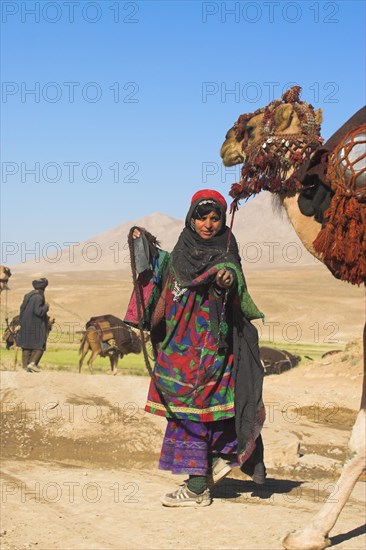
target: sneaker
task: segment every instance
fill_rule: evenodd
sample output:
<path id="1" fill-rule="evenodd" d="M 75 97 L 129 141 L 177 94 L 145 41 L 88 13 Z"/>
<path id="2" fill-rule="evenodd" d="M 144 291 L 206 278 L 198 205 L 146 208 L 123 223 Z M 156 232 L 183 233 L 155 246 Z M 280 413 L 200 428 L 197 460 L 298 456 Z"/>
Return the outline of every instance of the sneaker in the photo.
<path id="1" fill-rule="evenodd" d="M 33 362 L 27 365 L 27 368 L 29 372 L 33 372 L 37 373 L 40 372 L 40 368 Z"/>
<path id="2" fill-rule="evenodd" d="M 207 484 L 209 488 L 211 488 L 224 478 L 230 473 L 232 469 L 224 459 L 218 458 L 214 464 L 212 469 L 212 473 L 208 477 Z"/>
<path id="3" fill-rule="evenodd" d="M 172 493 L 167 494 L 161 498 L 161 502 L 163 506 L 172 507 L 188 507 L 207 506 L 211 504 L 212 500 L 209 489 L 206 489 L 202 494 L 197 494 L 193 492 L 188 489 L 187 484 L 183 484 L 178 490 Z"/>

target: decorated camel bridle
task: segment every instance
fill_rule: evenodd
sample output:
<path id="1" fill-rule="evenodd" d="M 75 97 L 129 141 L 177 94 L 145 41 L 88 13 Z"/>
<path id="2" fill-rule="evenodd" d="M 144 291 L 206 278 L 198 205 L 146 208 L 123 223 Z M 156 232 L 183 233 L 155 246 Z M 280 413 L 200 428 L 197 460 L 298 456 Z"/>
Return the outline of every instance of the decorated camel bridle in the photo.
<path id="1" fill-rule="evenodd" d="M 282 97 L 271 102 L 268 106 L 261 108 L 254 112 L 241 115 L 234 125 L 235 136 L 237 141 L 243 141 L 242 146 L 245 156 L 240 182 L 232 185 L 230 194 L 235 200 L 244 199 L 263 190 L 267 190 L 277 193 L 297 191 L 303 187 L 296 175 L 298 169 L 321 145 L 323 141 L 320 135 L 320 125 L 316 120 L 316 116 L 313 106 L 299 99 L 301 90 L 300 86 L 293 86 Z M 300 125 L 300 130 L 297 134 L 283 133 L 276 133 L 275 122 L 275 113 L 277 108 L 290 103 L 297 114 Z M 256 115 L 263 115 L 260 127 L 262 142 L 248 146 L 248 122 Z M 289 169 L 293 169 L 292 175 L 288 176 Z"/>
<path id="2" fill-rule="evenodd" d="M 313 106 L 300 100 L 301 87 L 295 85 L 278 99 L 252 113 L 241 115 L 234 126 L 236 141 L 242 141 L 244 161 L 239 182 L 232 185 L 230 193 L 236 205 L 240 199 L 245 199 L 264 190 L 279 194 L 299 192 L 304 189 L 300 169 L 321 146 L 323 142 Z M 366 186 L 365 182 L 366 162 L 366 124 L 361 124 L 349 132 L 332 151 L 323 154 L 320 161 L 326 168 L 326 184 L 332 192 L 331 205 L 325 213 L 324 223 L 318 235 L 313 243 L 314 249 L 337 277 L 350 283 L 360 285 L 366 281 Z M 289 103 L 299 119 L 300 130 L 297 134 L 276 133 L 275 123 L 276 109 Z M 263 115 L 259 131 L 262 141 L 249 145 L 249 135 L 250 120 L 256 115 Z"/>

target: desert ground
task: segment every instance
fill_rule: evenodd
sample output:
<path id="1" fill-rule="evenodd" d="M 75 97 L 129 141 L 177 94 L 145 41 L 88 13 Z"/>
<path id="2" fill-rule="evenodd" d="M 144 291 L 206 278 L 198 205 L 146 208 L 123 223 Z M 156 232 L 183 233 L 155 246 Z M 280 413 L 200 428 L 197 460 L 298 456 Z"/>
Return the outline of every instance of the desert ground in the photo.
<path id="1" fill-rule="evenodd" d="M 290 343 L 305 342 L 338 346 L 361 336 L 364 322 L 364 290 L 333 278 L 321 263 L 311 266 L 300 266 L 296 264 L 282 268 L 256 270 L 252 265 L 248 264 L 244 266 L 248 288 L 254 300 L 265 315 L 265 323 L 257 324 L 261 338 L 267 341 L 272 340 Z M 24 294 L 32 289 L 31 283 L 35 276 L 47 276 L 49 283 L 46 292 L 46 299 L 50 305 L 49 314 L 57 319 L 53 339 L 56 343 L 58 333 L 76 333 L 84 328 L 86 321 L 93 316 L 110 313 L 123 319 L 132 291 L 132 279 L 128 264 L 124 270 L 102 271 L 96 270 L 90 271 L 22 273 L 15 269 L 9 283 L 11 290 L 2 293 L 1 314 L 1 322 L 6 317 L 11 318 L 18 313 Z M 75 341 L 81 337 L 77 333 Z"/>
<path id="2" fill-rule="evenodd" d="M 0 544 L 3 550 L 41 549 L 45 550 L 138 549 L 280 549 L 282 537 L 288 532 L 306 524 L 330 494 L 337 499 L 337 480 L 361 396 L 362 367 L 361 336 L 364 319 L 362 290 L 334 281 L 320 266 L 303 269 L 248 271 L 247 282 L 255 301 L 266 314 L 266 322 L 259 329 L 263 339 L 289 344 L 296 342 L 339 349 L 339 353 L 316 360 L 302 361 L 298 367 L 282 374 L 265 377 L 264 396 L 268 416 L 263 432 L 268 481 L 260 488 L 236 469 L 214 489 L 212 506 L 199 509 L 171 509 L 160 506 L 159 497 L 178 486 L 182 478 L 156 469 L 166 420 L 144 413 L 144 406 L 149 380 L 146 376 L 123 376 L 123 360 L 117 377 L 110 376 L 105 363 L 105 374 L 85 372 L 79 375 L 75 364 L 61 373 L 47 369 L 47 351 L 44 357 L 45 368 L 37 375 L 14 370 L 8 354 L 1 354 L 1 375 L 2 435 L 1 439 L 2 501 Z M 73 325 L 76 339 L 89 316 L 107 313 L 123 316 L 131 291 L 131 282 L 127 272 L 107 272 L 51 273 L 46 295 L 53 315 L 63 332 Z M 331 535 L 332 545 L 338 549 L 360 550 L 365 548 L 365 479 L 361 476 Z M 17 312 L 23 295 L 30 289 L 32 276 L 15 272 L 10 282 L 11 291 L 2 296 L 1 315 L 10 317 Z"/>

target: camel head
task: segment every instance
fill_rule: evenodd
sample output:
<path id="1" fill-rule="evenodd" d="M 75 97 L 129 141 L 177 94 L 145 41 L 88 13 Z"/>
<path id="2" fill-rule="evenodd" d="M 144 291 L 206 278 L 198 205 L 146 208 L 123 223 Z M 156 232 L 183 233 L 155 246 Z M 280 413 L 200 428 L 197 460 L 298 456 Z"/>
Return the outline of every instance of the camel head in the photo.
<path id="1" fill-rule="evenodd" d="M 3 290 L 7 290 L 8 288 L 7 283 L 9 279 L 11 276 L 11 272 L 9 268 L 1 265 L 0 268 L 0 294 Z"/>
<path id="2" fill-rule="evenodd" d="M 268 190 L 275 193 L 293 192 L 301 188 L 301 183 L 296 177 L 296 172 L 300 167 L 321 145 L 323 140 L 320 135 L 320 126 L 322 119 L 321 109 L 314 111 L 313 106 L 299 99 L 301 88 L 296 85 L 287 91 L 280 99 L 275 100 L 265 107 L 259 109 L 253 113 L 243 114 L 228 132 L 220 152 L 225 166 L 232 166 L 243 162 L 241 182 L 233 185 L 230 194 L 235 199 L 246 198 L 263 190 Z"/>

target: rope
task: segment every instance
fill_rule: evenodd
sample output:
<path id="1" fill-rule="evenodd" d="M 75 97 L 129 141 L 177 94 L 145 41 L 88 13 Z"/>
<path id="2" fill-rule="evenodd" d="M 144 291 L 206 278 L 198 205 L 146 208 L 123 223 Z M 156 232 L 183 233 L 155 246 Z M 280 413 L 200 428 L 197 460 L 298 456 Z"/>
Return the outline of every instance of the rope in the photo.
<path id="1" fill-rule="evenodd" d="M 9 290 L 5 289 L 5 316 L 6 320 L 8 316 L 8 291 Z"/>
<path id="2" fill-rule="evenodd" d="M 9 326 L 8 323 L 8 293 L 7 295 L 8 290 L 9 289 L 5 288 L 5 312 L 4 310 L 5 316 L 5 321 L 7 325 L 7 327 Z M 4 332 L 1 336 L 3 337 Z M 0 299 L 0 304 L 1 302 L 1 297 Z M 1 290 L 0 292 L 1 294 Z M 1 325 L 2 327 L 2 324 Z"/>
<path id="3" fill-rule="evenodd" d="M 361 177 L 366 170 L 365 162 L 359 169 L 361 162 L 366 158 L 366 139 L 361 137 L 366 133 L 366 124 L 349 131 L 335 149 L 329 154 L 328 163 L 327 178 L 331 185 L 333 191 L 338 192 L 348 197 L 355 196 L 360 202 L 366 200 L 366 186 L 357 186 L 357 180 L 361 181 Z M 356 145 L 360 145 L 360 155 L 351 160 L 350 155 L 351 151 Z M 346 173 L 350 175 L 347 178 Z"/>

